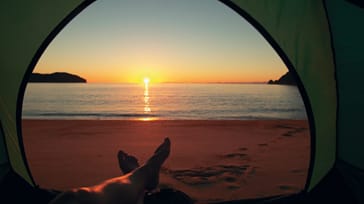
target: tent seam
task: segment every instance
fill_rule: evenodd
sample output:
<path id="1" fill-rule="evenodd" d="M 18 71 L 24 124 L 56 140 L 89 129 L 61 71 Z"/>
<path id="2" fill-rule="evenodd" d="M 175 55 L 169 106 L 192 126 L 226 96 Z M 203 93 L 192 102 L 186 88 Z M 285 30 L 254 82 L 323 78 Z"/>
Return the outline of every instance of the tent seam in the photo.
<path id="1" fill-rule="evenodd" d="M 328 11 L 326 0 L 323 0 L 323 5 L 325 12 L 326 17 L 329 30 L 330 40 L 330 46 L 332 53 L 334 69 L 335 86 L 336 94 L 336 121 L 335 119 L 336 126 L 335 139 L 336 145 L 335 143 L 336 148 L 335 155 L 335 161 L 333 166 L 335 166 L 337 159 L 339 158 L 338 153 L 338 139 L 339 125 L 338 127 L 339 121 L 338 123 L 339 115 L 339 101 L 340 95 L 339 97 L 338 82 L 337 66 L 336 61 L 336 52 L 334 46 L 334 42 L 333 38 L 332 27 L 329 16 Z"/>
<path id="2" fill-rule="evenodd" d="M 4 135 L 3 136 L 4 147 L 6 152 L 7 162 L 4 164 L 9 164 L 10 171 L 14 172 L 14 170 L 10 162 L 10 156 L 9 158 L 7 143 L 5 138 L 5 134 L 1 121 L 0 122 L 0 134 Z"/>

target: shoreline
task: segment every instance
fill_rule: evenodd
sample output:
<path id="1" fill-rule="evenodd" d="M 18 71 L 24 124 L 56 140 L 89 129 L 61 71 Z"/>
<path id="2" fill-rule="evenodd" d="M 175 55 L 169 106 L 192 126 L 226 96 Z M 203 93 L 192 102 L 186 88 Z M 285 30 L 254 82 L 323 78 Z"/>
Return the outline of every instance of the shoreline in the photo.
<path id="1" fill-rule="evenodd" d="M 151 154 L 156 146 L 167 136 L 172 140 L 172 150 L 171 154 L 161 171 L 161 187 L 173 187 L 183 191 L 193 198 L 202 201 L 212 201 L 233 200 L 298 192 L 304 188 L 309 164 L 310 148 L 309 122 L 305 120 L 153 120 L 149 121 L 131 120 L 85 120 L 23 119 L 22 124 L 24 145 L 30 168 L 36 182 L 43 187 L 63 190 L 80 186 L 94 185 L 105 179 L 120 175 L 116 157 L 117 150 L 121 149 L 136 156 L 142 164 Z"/>
<path id="2" fill-rule="evenodd" d="M 308 123 L 308 119 L 282 119 L 278 118 L 266 119 L 182 119 L 164 118 L 166 119 L 150 118 L 153 120 L 147 120 L 150 121 L 241 121 L 291 121 L 307 121 Z M 111 121 L 146 121 L 142 119 L 144 118 L 132 119 L 121 119 L 123 118 L 118 119 L 112 118 L 108 119 L 102 118 L 95 119 L 91 118 L 74 118 L 70 119 L 62 118 L 23 118 L 20 120 L 25 121 L 50 121 L 54 120 L 57 121 L 61 120 L 70 121 L 95 121 L 93 120 L 100 121 L 104 121 L 102 120 Z"/>

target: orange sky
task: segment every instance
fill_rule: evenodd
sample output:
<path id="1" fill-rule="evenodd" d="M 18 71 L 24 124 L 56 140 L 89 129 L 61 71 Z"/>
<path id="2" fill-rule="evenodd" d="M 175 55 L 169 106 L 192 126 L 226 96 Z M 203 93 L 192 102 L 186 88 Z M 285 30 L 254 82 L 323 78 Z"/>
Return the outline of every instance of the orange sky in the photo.
<path id="1" fill-rule="evenodd" d="M 34 72 L 47 73 L 59 71 L 73 73 L 85 78 L 92 83 L 140 83 L 145 76 L 151 78 L 151 83 L 166 82 L 265 82 L 271 79 L 277 79 L 288 70 L 275 52 L 259 33 L 242 18 L 229 8 L 219 2 L 211 1 L 188 1 L 172 1 L 167 5 L 161 1 L 128 1 L 98 1 L 89 6 L 61 31 L 51 43 L 39 61 Z"/>

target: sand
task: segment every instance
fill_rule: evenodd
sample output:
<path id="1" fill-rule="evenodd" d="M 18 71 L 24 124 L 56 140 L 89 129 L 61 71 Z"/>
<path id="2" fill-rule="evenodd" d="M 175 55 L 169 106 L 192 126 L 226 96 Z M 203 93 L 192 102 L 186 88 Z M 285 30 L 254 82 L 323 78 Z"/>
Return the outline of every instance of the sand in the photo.
<path id="1" fill-rule="evenodd" d="M 309 164 L 310 146 L 309 130 L 307 121 L 299 120 L 269 120 L 233 121 L 169 120 L 143 121 L 121 120 L 23 120 L 23 137 L 25 149 L 30 168 L 36 183 L 43 187 L 63 190 L 75 187 L 93 185 L 99 183 L 105 179 L 121 175 L 118 165 L 116 155 L 119 148 L 138 157 L 142 164 L 167 135 L 172 141 L 172 152 L 161 172 L 161 187 L 173 187 L 183 191 L 197 201 L 214 201 L 233 200 L 298 192 L 304 188 Z"/>

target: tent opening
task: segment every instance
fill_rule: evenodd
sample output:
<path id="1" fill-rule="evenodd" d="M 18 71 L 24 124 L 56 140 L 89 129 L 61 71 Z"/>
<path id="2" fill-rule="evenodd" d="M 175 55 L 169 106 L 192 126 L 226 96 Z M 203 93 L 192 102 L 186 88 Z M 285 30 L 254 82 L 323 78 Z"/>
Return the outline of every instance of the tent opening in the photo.
<path id="1" fill-rule="evenodd" d="M 106 2 L 100 1 L 92 4 L 67 25 L 52 42 L 39 60 L 27 85 L 23 103 L 22 126 L 24 146 L 31 171 L 36 182 L 42 187 L 63 190 L 75 187 L 93 185 L 109 178 L 122 175 L 117 160 L 117 153 L 120 149 L 136 156 L 142 164 L 162 139 L 168 136 L 172 142 L 172 153 L 161 171 L 161 188 L 175 188 L 184 192 L 196 200 L 202 202 L 216 202 L 296 193 L 303 190 L 306 183 L 310 159 L 310 133 L 305 106 L 297 86 L 291 84 L 295 82 L 282 61 L 264 38 L 249 24 L 229 8 L 219 2 L 176 1 L 167 3 L 144 1 L 126 1 Z"/>

